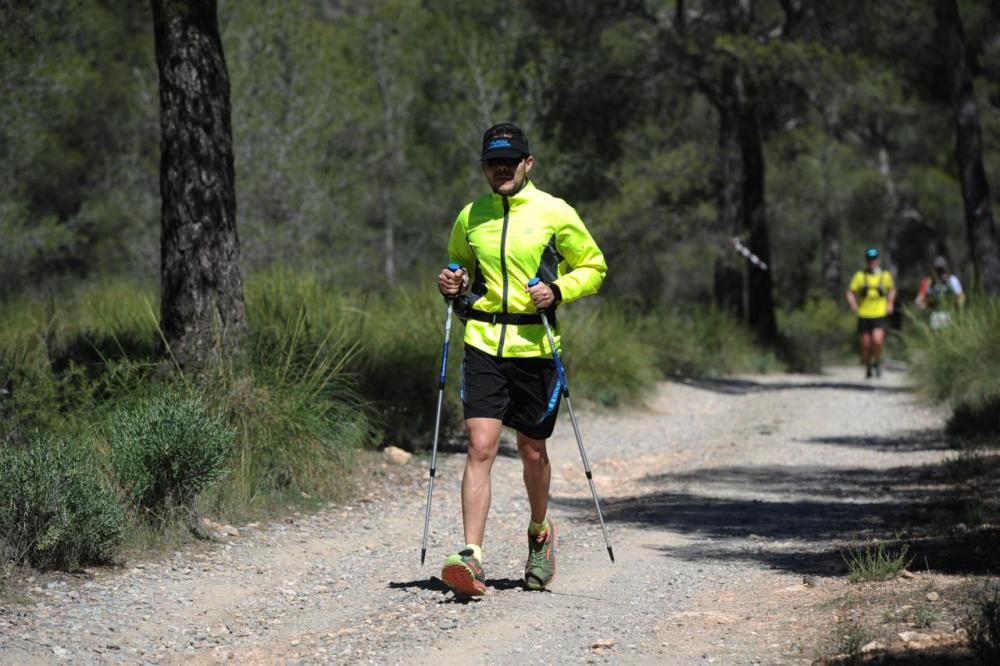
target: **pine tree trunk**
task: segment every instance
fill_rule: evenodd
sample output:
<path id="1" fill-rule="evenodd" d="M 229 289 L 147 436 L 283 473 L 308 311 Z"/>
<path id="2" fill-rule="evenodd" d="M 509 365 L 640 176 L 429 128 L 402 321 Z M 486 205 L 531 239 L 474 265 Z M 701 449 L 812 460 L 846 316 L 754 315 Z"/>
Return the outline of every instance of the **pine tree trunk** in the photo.
<path id="1" fill-rule="evenodd" d="M 740 235 L 742 224 L 742 199 L 741 184 L 743 180 L 743 165 L 740 154 L 739 128 L 731 82 L 736 75 L 734 71 L 726 70 L 722 74 L 724 84 L 728 81 L 730 85 L 723 85 L 723 94 L 717 106 L 719 117 L 718 147 L 719 151 L 719 179 L 717 209 L 718 228 L 721 236 L 720 243 L 728 248 L 730 238 Z M 714 267 L 713 288 L 716 305 L 723 311 L 733 314 L 741 320 L 745 319 L 744 274 L 743 258 L 724 249 L 725 254 L 717 260 Z"/>
<path id="2" fill-rule="evenodd" d="M 183 368 L 197 368 L 238 350 L 245 332 L 245 310 L 239 260 L 230 105 L 230 85 L 217 22 L 216 0 L 152 0 L 156 55 L 160 81 L 161 152 L 160 183 L 162 201 L 161 218 L 161 325 L 167 349 L 163 350 Z"/>
<path id="3" fill-rule="evenodd" d="M 947 56 L 951 99 L 954 108 L 956 129 L 956 158 L 959 171 L 970 251 L 974 259 L 981 289 L 991 295 L 1000 294 L 1000 257 L 990 195 L 982 158 L 982 142 L 975 93 L 967 59 L 964 32 L 956 0 L 937 0 L 936 11 L 938 26 L 943 38 Z"/>
<path id="4" fill-rule="evenodd" d="M 746 90 L 743 75 L 735 65 L 723 69 L 720 103 L 718 109 L 720 116 L 719 142 L 721 179 L 719 207 L 719 217 L 721 230 L 731 236 L 746 234 L 749 250 L 770 266 L 770 247 L 765 205 L 765 165 L 761 132 L 756 108 Z M 747 274 L 744 300 L 741 293 L 740 302 L 745 304 L 746 319 L 761 341 L 770 342 L 777 338 L 777 327 L 774 307 L 771 271 L 752 267 L 743 267 Z M 715 297 L 720 306 L 732 309 L 736 287 L 742 290 L 743 278 L 722 263 L 715 266 Z"/>
<path id="5" fill-rule="evenodd" d="M 769 266 L 766 271 L 751 265 L 748 275 L 748 322 L 761 341 L 772 342 L 777 338 L 777 325 L 774 307 L 769 232 L 766 218 L 765 195 L 765 166 L 762 136 L 756 106 L 751 102 L 740 105 L 740 123 L 741 154 L 744 166 L 743 197 L 744 226 L 749 238 L 748 249 Z"/>

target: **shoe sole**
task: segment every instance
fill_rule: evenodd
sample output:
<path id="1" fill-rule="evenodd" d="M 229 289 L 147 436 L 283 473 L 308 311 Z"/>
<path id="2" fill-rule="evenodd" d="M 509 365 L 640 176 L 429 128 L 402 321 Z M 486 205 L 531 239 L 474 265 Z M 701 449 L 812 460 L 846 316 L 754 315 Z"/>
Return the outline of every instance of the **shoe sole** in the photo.
<path id="1" fill-rule="evenodd" d="M 467 596 L 481 596 L 486 594 L 486 587 L 484 583 L 475 578 L 474 573 L 463 563 L 460 562 L 456 563 L 446 563 L 442 570 L 442 579 L 445 583 L 456 595 Z"/>
<path id="2" fill-rule="evenodd" d="M 543 583 L 532 582 L 526 575 L 525 579 L 525 584 L 528 589 L 534 591 L 544 590 L 555 578 L 557 570 L 555 555 L 556 539 L 557 532 L 554 523 L 550 522 L 550 526 L 552 543 L 551 546 L 553 554 L 553 570 L 552 575 L 549 580 Z"/>

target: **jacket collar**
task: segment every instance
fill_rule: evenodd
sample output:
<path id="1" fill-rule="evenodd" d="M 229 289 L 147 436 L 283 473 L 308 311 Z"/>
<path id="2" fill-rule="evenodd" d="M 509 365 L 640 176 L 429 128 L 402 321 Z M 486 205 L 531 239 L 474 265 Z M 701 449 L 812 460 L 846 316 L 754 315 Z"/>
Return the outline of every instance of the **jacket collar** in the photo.
<path id="1" fill-rule="evenodd" d="M 515 194 L 509 197 L 504 197 L 495 193 L 490 193 L 495 204 L 502 207 L 503 199 L 507 198 L 510 206 L 514 207 L 527 202 L 532 199 L 537 191 L 532 181 L 529 179 L 522 188 Z"/>

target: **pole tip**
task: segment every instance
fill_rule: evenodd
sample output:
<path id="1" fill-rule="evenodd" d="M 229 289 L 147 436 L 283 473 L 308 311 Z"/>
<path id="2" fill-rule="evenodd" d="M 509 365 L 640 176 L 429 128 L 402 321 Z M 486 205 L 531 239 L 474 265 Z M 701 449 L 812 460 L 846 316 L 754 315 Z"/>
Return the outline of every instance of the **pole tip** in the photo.
<path id="1" fill-rule="evenodd" d="M 615 559 L 614 554 L 612 549 L 609 545 L 607 549 L 609 554 L 611 562 L 614 563 Z"/>
<path id="2" fill-rule="evenodd" d="M 425 560 L 426 548 L 422 548 L 421 551 L 421 556 L 420 563 L 421 561 L 421 566 L 423 566 Z"/>

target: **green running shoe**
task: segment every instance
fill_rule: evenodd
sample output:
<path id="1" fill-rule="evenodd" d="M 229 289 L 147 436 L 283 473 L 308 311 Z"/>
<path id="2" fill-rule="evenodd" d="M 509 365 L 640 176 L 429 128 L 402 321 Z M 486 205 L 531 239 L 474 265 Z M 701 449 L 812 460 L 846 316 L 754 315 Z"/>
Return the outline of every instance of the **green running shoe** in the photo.
<path id="1" fill-rule="evenodd" d="M 535 590 L 544 589 L 552 580 L 556 572 L 555 548 L 556 532 L 553 523 L 547 517 L 545 521 L 546 529 L 538 535 L 528 535 L 529 549 L 529 554 L 525 570 L 525 582 L 528 589 Z"/>
<path id="2" fill-rule="evenodd" d="M 441 578 L 457 596 L 480 596 L 486 594 L 485 576 L 480 562 L 475 558 L 472 549 L 464 549 L 447 557 L 442 570 Z"/>

